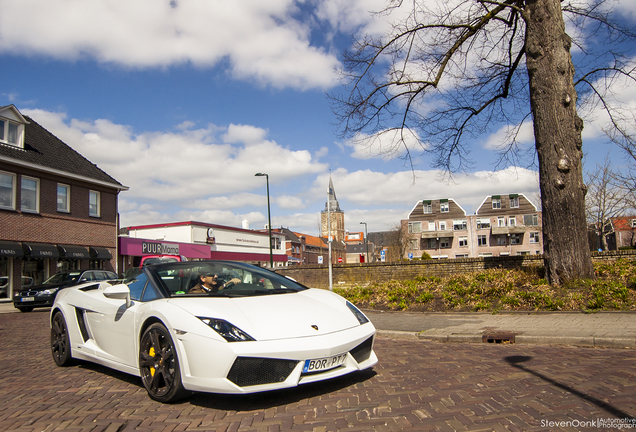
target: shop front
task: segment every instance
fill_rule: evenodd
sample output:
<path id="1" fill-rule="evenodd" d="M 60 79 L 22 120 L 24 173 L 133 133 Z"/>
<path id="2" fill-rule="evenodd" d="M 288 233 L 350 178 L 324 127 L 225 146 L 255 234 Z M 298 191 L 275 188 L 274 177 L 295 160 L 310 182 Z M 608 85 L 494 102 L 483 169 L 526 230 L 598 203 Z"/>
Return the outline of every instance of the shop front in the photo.
<path id="1" fill-rule="evenodd" d="M 144 257 L 174 257 L 178 260 L 190 260 L 211 259 L 210 247 L 206 245 L 174 242 L 164 242 L 138 238 L 126 237 L 119 237 L 119 267 L 122 274 L 131 268 L 140 266 Z"/>
<path id="2" fill-rule="evenodd" d="M 96 247 L 28 242 L 0 241 L 0 300 L 10 300 L 15 291 L 41 284 L 48 278 L 57 272 L 86 269 L 110 269 L 110 262 L 112 255 L 108 249 L 101 247 Z"/>

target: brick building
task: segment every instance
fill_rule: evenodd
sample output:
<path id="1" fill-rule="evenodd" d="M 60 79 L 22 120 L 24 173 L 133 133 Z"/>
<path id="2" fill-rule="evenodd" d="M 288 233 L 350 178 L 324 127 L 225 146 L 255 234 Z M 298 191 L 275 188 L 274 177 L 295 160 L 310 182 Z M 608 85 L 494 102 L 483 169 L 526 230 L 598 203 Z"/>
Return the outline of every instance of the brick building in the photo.
<path id="1" fill-rule="evenodd" d="M 49 132 L 28 116 L 23 116 L 14 105 L 0 106 L 0 284 L 7 299 L 22 286 L 38 284 L 58 271 L 76 269 L 100 268 L 116 271 L 118 218 L 117 200 L 119 191 L 128 189 Z"/>
<path id="2" fill-rule="evenodd" d="M 487 196 L 473 215 L 467 215 L 464 209 L 452 199 L 420 200 L 414 207 L 406 220 L 401 221 L 403 231 L 406 235 L 406 258 L 410 253 L 417 259 L 425 252 L 434 258 L 460 258 L 517 255 L 543 254 L 541 218 L 541 212 L 522 194 L 507 194 Z"/>

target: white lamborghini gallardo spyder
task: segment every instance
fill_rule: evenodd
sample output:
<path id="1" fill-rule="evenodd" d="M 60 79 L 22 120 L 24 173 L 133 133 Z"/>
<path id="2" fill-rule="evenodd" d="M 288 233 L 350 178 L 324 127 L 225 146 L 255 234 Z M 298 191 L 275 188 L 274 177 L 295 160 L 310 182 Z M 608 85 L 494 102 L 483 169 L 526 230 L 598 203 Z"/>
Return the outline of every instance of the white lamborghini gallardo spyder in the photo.
<path id="1" fill-rule="evenodd" d="M 161 402 L 173 402 L 195 391 L 219 393 L 250 393 L 286 388 L 336 377 L 373 367 L 378 361 L 373 349 L 375 328 L 363 313 L 347 300 L 330 291 L 310 288 L 268 270 L 247 264 L 223 261 L 190 261 L 147 266 L 134 272 L 121 283 L 105 281 L 80 285 L 60 291 L 51 310 L 51 345 L 53 358 L 58 366 L 67 366 L 77 359 L 93 362 L 140 377 L 150 397 Z"/>

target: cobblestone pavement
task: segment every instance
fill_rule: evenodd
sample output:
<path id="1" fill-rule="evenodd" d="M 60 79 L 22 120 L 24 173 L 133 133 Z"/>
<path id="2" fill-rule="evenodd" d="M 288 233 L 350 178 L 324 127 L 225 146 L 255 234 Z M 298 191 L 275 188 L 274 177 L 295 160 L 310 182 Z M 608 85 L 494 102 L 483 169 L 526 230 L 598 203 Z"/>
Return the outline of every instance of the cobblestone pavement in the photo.
<path id="1" fill-rule="evenodd" d="M 636 350 L 560 347 L 535 345 L 446 343 L 378 337 L 375 348 L 381 362 L 372 371 L 285 391 L 245 396 L 197 394 L 175 405 L 163 405 L 149 399 L 138 378 L 87 363 L 65 368 L 56 367 L 49 352 L 48 311 L 37 311 L 27 314 L 0 314 L 0 431 L 243 431 L 247 432 L 302 431 L 395 431 L 460 430 L 483 431 L 596 430 L 617 430 L 599 424 L 597 420 L 636 418 Z"/>

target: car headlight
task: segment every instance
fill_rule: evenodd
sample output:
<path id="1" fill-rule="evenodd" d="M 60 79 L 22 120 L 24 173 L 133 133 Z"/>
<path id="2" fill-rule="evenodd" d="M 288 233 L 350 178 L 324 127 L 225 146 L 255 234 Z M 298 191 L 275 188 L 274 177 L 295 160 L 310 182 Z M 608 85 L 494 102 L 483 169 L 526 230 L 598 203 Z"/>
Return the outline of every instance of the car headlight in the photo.
<path id="1" fill-rule="evenodd" d="M 370 321 L 368 319 L 358 308 L 348 301 L 347 300 L 346 304 L 350 311 L 355 315 L 358 320 L 360 324 L 364 324 Z"/>
<path id="2" fill-rule="evenodd" d="M 250 341 L 255 341 L 255 339 L 237 327 L 226 321 L 221 319 L 208 318 L 202 317 L 198 317 L 201 321 L 210 327 L 214 330 L 225 339 L 229 342 Z"/>
<path id="3" fill-rule="evenodd" d="M 50 295 L 55 293 L 60 289 L 58 288 L 51 288 L 53 289 L 48 289 L 40 291 L 37 295 Z"/>

